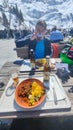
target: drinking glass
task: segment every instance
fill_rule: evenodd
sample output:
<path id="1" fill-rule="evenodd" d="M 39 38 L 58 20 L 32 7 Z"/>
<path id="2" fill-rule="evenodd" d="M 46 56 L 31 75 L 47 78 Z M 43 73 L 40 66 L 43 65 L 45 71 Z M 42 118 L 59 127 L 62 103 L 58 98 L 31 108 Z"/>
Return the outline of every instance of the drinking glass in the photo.
<path id="1" fill-rule="evenodd" d="M 13 82 L 13 86 L 16 87 L 19 81 L 19 78 L 17 73 L 13 73 L 12 76 Z"/>

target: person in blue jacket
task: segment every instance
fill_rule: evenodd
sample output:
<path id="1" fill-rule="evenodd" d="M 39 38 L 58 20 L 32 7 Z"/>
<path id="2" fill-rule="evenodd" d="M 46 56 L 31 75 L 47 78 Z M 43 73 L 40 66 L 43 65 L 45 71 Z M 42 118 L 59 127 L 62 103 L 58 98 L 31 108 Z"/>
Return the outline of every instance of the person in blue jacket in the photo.
<path id="1" fill-rule="evenodd" d="M 36 24 L 34 33 L 33 34 L 30 39 L 29 48 L 29 53 L 31 48 L 32 50 L 33 48 L 34 52 L 35 59 L 43 58 L 47 56 L 45 55 L 47 55 L 51 56 L 52 54 L 51 44 L 50 40 L 48 40 L 45 36 L 46 28 L 46 24 L 44 20 L 39 20 Z"/>
<path id="2" fill-rule="evenodd" d="M 28 58 L 30 58 L 30 49 L 33 49 L 34 51 L 34 53 L 35 59 L 39 59 L 47 57 L 45 56 L 47 55 L 52 56 L 52 49 L 50 40 L 45 36 L 46 28 L 46 24 L 44 20 L 38 20 L 36 24 L 35 29 L 33 33 L 33 34 L 28 35 L 25 37 L 21 39 L 15 41 L 17 49 L 18 48 L 20 48 L 25 46 L 26 44 L 28 47 Z"/>

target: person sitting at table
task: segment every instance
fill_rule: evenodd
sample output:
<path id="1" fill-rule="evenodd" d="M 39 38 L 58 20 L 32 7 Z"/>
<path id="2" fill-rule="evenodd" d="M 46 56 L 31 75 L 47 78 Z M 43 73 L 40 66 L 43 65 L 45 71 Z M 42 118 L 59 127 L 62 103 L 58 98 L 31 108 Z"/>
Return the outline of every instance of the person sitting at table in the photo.
<path id="1" fill-rule="evenodd" d="M 50 40 L 45 37 L 46 27 L 46 22 L 43 20 L 38 20 L 37 24 L 36 22 L 35 30 L 31 37 L 30 38 L 29 49 L 29 53 L 31 48 L 32 49 L 34 50 L 34 55 L 35 59 L 38 59 L 46 57 L 46 55 L 52 56 L 52 49 Z"/>
<path id="2" fill-rule="evenodd" d="M 26 57 L 30 58 L 30 49 L 33 49 L 34 51 L 34 53 L 35 59 L 39 59 L 47 57 L 45 56 L 48 55 L 52 56 L 52 49 L 50 40 L 46 37 L 45 32 L 46 34 L 46 22 L 43 20 L 38 20 L 36 24 L 35 29 L 33 33 L 33 34 L 28 35 L 22 39 L 16 41 L 15 44 L 16 42 L 16 47 L 18 50 L 18 52 L 20 48 L 20 50 L 26 48 L 27 45 L 28 49 L 28 53 L 27 54 L 25 50 L 24 49 L 24 54 L 23 54 L 24 60 Z M 23 58 L 21 56 L 21 55 L 19 57 Z M 24 55 L 25 54 L 25 57 Z"/>

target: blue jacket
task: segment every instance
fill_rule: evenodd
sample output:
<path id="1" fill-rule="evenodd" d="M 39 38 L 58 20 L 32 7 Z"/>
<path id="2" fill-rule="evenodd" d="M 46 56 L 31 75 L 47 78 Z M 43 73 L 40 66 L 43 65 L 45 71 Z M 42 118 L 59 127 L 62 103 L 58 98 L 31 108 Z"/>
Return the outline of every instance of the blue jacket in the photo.
<path id="1" fill-rule="evenodd" d="M 59 31 L 57 29 L 56 31 L 52 31 L 50 35 L 50 40 L 51 42 L 62 41 L 64 38 L 63 34 Z"/>
<path id="2" fill-rule="evenodd" d="M 26 38 L 20 39 L 15 41 L 16 46 L 17 48 L 24 47 L 26 44 L 28 47 L 28 57 L 29 59 L 29 55 L 30 49 L 33 49 L 35 51 L 36 46 L 37 42 L 35 38 L 35 40 L 30 40 L 30 38 L 28 37 Z M 45 48 L 44 46 L 45 50 L 44 57 L 46 57 L 46 55 L 51 55 L 52 54 L 51 43 L 49 39 L 45 38 L 44 39 L 44 44 Z"/>
<path id="3" fill-rule="evenodd" d="M 45 48 L 44 46 L 45 50 L 44 52 L 46 53 L 44 53 L 44 57 L 46 57 L 46 55 L 50 55 L 50 57 L 52 53 L 51 44 L 50 40 L 49 40 L 45 38 L 44 40 L 44 44 Z M 37 42 L 36 39 L 32 41 L 30 41 L 29 46 L 29 53 L 31 48 L 32 49 L 35 51 L 36 46 Z"/>

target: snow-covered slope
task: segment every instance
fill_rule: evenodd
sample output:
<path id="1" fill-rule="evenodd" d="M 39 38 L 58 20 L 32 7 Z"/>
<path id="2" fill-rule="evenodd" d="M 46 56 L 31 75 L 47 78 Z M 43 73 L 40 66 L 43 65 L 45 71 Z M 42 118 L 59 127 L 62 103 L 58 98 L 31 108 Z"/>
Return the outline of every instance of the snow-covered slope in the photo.
<path id="1" fill-rule="evenodd" d="M 57 27 L 62 27 L 66 28 L 73 27 L 73 0 L 8 0 L 7 4 L 10 6 L 13 6 L 17 4 L 19 10 L 20 8 L 22 12 L 24 17 L 24 21 L 27 26 L 34 27 L 35 24 L 38 19 L 42 19 L 46 21 L 48 28 L 50 28 L 54 26 L 55 25 L 59 26 Z M 14 25 L 18 26 L 15 21 L 15 18 L 12 13 L 11 18 L 11 26 L 16 26 Z M 0 0 L 0 5 L 2 5 L 4 0 Z M 8 12 L 6 12 L 7 18 L 8 16 Z"/>

